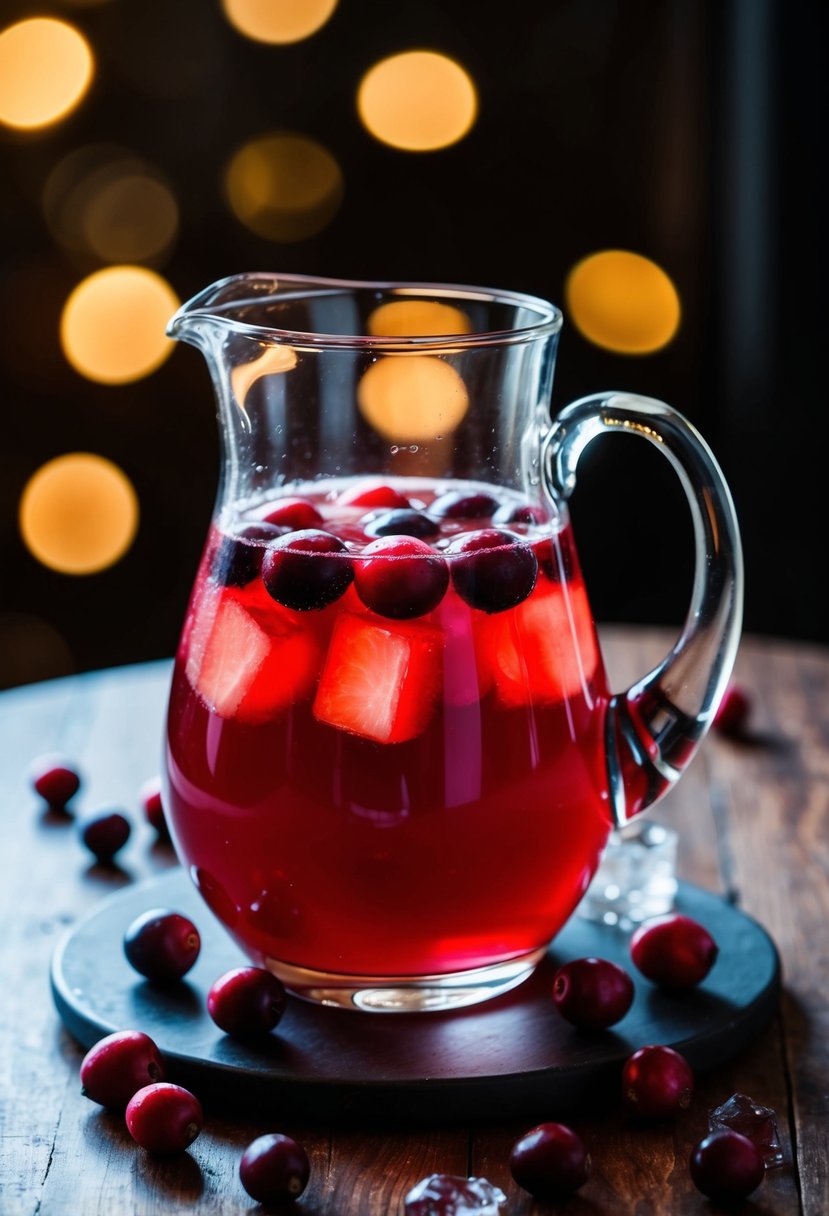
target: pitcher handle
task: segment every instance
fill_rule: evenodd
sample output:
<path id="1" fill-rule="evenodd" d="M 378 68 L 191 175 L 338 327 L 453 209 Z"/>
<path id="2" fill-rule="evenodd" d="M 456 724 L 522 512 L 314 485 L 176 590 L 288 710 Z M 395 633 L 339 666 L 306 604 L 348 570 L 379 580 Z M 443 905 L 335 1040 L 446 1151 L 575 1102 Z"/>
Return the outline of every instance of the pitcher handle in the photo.
<path id="1" fill-rule="evenodd" d="M 665 455 L 678 474 L 690 505 L 695 543 L 695 569 L 691 603 L 681 634 L 667 657 L 645 677 L 609 701 L 605 730 L 608 783 L 612 812 L 618 827 L 660 798 L 685 770 L 710 726 L 733 667 L 742 624 L 743 571 L 740 535 L 731 494 L 712 452 L 695 427 L 677 411 L 658 400 L 625 393 L 605 393 L 583 398 L 566 407 L 555 419 L 543 442 L 543 466 L 547 491 L 561 504 L 574 491 L 577 462 L 586 446 L 601 433 L 618 432 L 645 437 Z"/>

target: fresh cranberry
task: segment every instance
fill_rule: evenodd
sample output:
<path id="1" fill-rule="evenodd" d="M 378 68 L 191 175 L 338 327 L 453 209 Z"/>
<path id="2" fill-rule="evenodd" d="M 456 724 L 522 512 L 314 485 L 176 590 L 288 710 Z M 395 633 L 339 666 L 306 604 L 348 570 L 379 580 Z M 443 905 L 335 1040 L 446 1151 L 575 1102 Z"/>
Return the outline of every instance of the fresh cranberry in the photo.
<path id="1" fill-rule="evenodd" d="M 360 482 L 355 485 L 343 491 L 337 499 L 337 506 L 349 506 L 373 508 L 400 508 L 407 509 L 411 506 L 408 499 L 392 487 L 384 483 L 372 483 Z"/>
<path id="2" fill-rule="evenodd" d="M 268 1033 L 278 1024 L 286 1008 L 286 993 L 283 985 L 270 971 L 255 967 L 243 967 L 227 971 L 212 984 L 207 997 L 208 1013 L 219 1028 L 231 1035 L 242 1038 L 260 1036 Z"/>
<path id="3" fill-rule="evenodd" d="M 533 549 L 511 532 L 495 529 L 485 529 L 458 536 L 447 548 L 447 555 L 451 555 L 450 568 L 453 585 L 459 596 L 471 606 L 490 614 L 500 612 L 519 604 L 529 596 L 536 582 L 538 566 Z"/>
<path id="4" fill-rule="evenodd" d="M 439 530 L 437 523 L 423 512 L 409 508 L 370 513 L 360 521 L 364 531 L 368 535 L 376 538 L 390 536 L 408 536 L 426 540 L 435 537 Z"/>
<path id="5" fill-rule="evenodd" d="M 758 1187 L 764 1176 L 765 1166 L 761 1153 L 750 1139 L 735 1131 L 728 1129 L 723 1129 L 711 1133 L 698 1143 L 692 1153 L 689 1164 L 691 1178 L 698 1190 L 714 1201 L 730 1201 L 746 1197 Z"/>
<path id="6" fill-rule="evenodd" d="M 668 1116 L 688 1107 L 694 1087 L 694 1076 L 689 1064 L 681 1054 L 667 1046 L 651 1045 L 640 1048 L 625 1061 L 622 1073 L 622 1094 L 624 1103 L 630 1109 L 647 1118 L 659 1118 Z"/>
<path id="7" fill-rule="evenodd" d="M 390 536 L 378 539 L 367 546 L 355 564 L 355 587 L 363 603 L 375 612 L 383 616 L 396 619 L 407 619 L 420 616 L 434 609 L 443 597 L 449 583 L 449 571 L 445 560 L 434 552 L 427 543 L 414 537 L 400 537 Z"/>
<path id="8" fill-rule="evenodd" d="M 438 518 L 472 520 L 489 519 L 500 506 L 499 498 L 484 492 L 472 493 L 461 491 L 448 491 L 435 499 L 429 506 L 430 513 Z"/>
<path id="9" fill-rule="evenodd" d="M 301 611 L 324 608 L 342 596 L 353 580 L 353 565 L 344 543 L 332 534 L 316 529 L 306 529 L 287 534 L 270 544 L 266 550 L 262 565 L 262 577 L 267 592 L 273 599 L 287 607 Z"/>
<path id="10" fill-rule="evenodd" d="M 127 1127 L 134 1140 L 147 1151 L 160 1154 L 169 1154 L 182 1152 L 197 1138 L 203 1126 L 203 1110 L 200 1102 L 190 1091 L 180 1086 L 166 1082 L 158 1082 L 146 1086 L 136 1092 L 127 1105 L 125 1113 Z"/>
<path id="11" fill-rule="evenodd" d="M 257 1137 L 244 1151 L 240 1165 L 240 1178 L 243 1186 L 251 1198 L 262 1204 L 276 1204 L 297 1198 L 306 1188 L 310 1175 L 310 1163 L 305 1149 L 293 1139 L 286 1135 L 275 1133 Z"/>
<path id="12" fill-rule="evenodd" d="M 277 505 L 264 516 L 264 522 L 293 530 L 306 529 L 314 529 L 322 520 L 322 515 L 313 503 L 300 497 L 286 497 L 278 501 Z"/>
<path id="13" fill-rule="evenodd" d="M 634 931 L 630 943 L 630 952 L 633 963 L 644 976 L 657 984 L 680 989 L 694 987 L 707 975 L 718 956 L 718 947 L 712 936 L 701 924 L 689 917 L 678 914 L 669 914 L 659 918 L 645 922 Z"/>
<path id="14" fill-rule="evenodd" d="M 169 840 L 169 832 L 162 800 L 161 777 L 154 777 L 147 781 L 141 788 L 139 792 L 139 803 L 145 819 L 156 832 L 159 838 L 163 840 Z"/>
<path id="15" fill-rule="evenodd" d="M 580 1135 L 562 1123 L 548 1122 L 541 1124 L 527 1132 L 513 1144 L 509 1159 L 512 1176 L 517 1183 L 535 1197 L 544 1200 L 555 1199 L 571 1194 L 586 1182 L 591 1168 L 590 1157 Z"/>
<path id="16" fill-rule="evenodd" d="M 751 702 L 748 692 L 740 685 L 733 683 L 728 686 L 712 721 L 714 728 L 724 735 L 737 736 L 744 730 L 749 720 L 751 709 Z"/>
<path id="17" fill-rule="evenodd" d="M 155 1042 L 145 1033 L 134 1030 L 124 1030 L 107 1035 L 91 1047 L 81 1063 L 80 1074 L 83 1096 L 110 1109 L 123 1110 L 133 1095 L 140 1089 L 152 1083 L 165 1080 L 164 1061 Z"/>
<path id="18" fill-rule="evenodd" d="M 289 529 L 265 521 L 239 526 L 232 533 L 223 535 L 212 559 L 210 571 L 212 578 L 221 585 L 240 587 L 245 586 L 258 576 L 261 570 L 265 544 L 287 533 Z"/>
<path id="19" fill-rule="evenodd" d="M 536 525 L 542 525 L 548 522 L 549 517 L 543 509 L 535 504 L 506 502 L 501 504 L 492 516 L 492 524 L 497 527 L 513 524 Z"/>
<path id="20" fill-rule="evenodd" d="M 35 761 L 32 767 L 31 777 L 33 788 L 53 809 L 64 809 L 69 801 L 79 790 L 81 783 L 80 776 L 70 764 L 54 756 L 46 756 Z"/>
<path id="21" fill-rule="evenodd" d="M 129 820 L 121 812 L 104 809 L 88 813 L 79 825 L 80 838 L 99 863 L 104 864 L 111 862 L 119 850 L 125 845 L 131 834 L 131 826 Z"/>
<path id="22" fill-rule="evenodd" d="M 634 998 L 633 980 L 623 968 L 608 960 L 592 957 L 575 959 L 559 968 L 553 980 L 553 1001 L 562 1016 L 575 1026 L 590 1030 L 604 1029 L 621 1020 L 629 1010 Z"/>
<path id="23" fill-rule="evenodd" d="M 129 925 L 124 938 L 124 948 L 127 959 L 136 971 L 152 981 L 167 982 L 179 979 L 190 970 L 199 955 L 201 943 L 198 931 L 193 923 L 186 917 L 178 913 L 161 908 L 148 910 L 139 916 Z"/>

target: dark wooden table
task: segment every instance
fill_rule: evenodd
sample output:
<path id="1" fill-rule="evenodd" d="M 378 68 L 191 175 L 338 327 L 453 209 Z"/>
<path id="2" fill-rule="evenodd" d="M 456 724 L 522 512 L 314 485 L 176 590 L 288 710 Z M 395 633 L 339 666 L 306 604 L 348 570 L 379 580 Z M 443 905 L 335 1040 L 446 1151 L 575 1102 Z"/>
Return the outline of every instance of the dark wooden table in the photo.
<path id="1" fill-rule="evenodd" d="M 766 927 L 782 955 L 784 988 L 778 1015 L 727 1064 L 698 1079 L 691 1108 L 668 1125 L 638 1126 L 622 1112 L 614 1092 L 593 1112 L 570 1119 L 592 1149 L 593 1176 L 577 1196 L 557 1208 L 538 1204 L 512 1182 L 507 1163 L 510 1146 L 526 1125 L 483 1121 L 473 1126 L 388 1128 L 299 1123 L 288 1109 L 257 1109 L 241 1117 L 210 1109 L 203 1132 L 186 1155 L 155 1159 L 133 1145 L 120 1119 L 81 1097 L 78 1071 L 83 1052 L 64 1029 L 50 997 L 48 974 L 55 943 L 76 919 L 117 888 L 178 864 L 139 816 L 137 790 L 158 771 L 169 664 L 128 667 L 19 689 L 0 694 L 0 1212 L 4 1216 L 237 1213 L 259 1210 L 238 1182 L 238 1163 L 245 1144 L 264 1131 L 285 1131 L 304 1142 L 312 1162 L 312 1179 L 296 1210 L 310 1216 L 401 1216 L 405 1193 L 430 1172 L 483 1175 L 507 1192 L 506 1216 L 537 1216 L 557 1209 L 578 1216 L 714 1212 L 688 1179 L 688 1154 L 706 1129 L 706 1112 L 734 1092 L 744 1092 L 778 1111 L 786 1158 L 739 1211 L 826 1216 L 829 1206 L 829 650 L 746 637 L 735 673 L 753 697 L 750 737 L 739 742 L 711 733 L 683 780 L 650 815 L 680 832 L 680 876 L 726 896 Z M 47 751 L 75 757 L 86 779 L 77 801 L 80 810 L 102 803 L 123 807 L 136 825 L 117 869 L 91 865 L 70 823 L 46 812 L 29 785 L 28 764 Z M 607 662 L 616 688 L 643 673 L 671 639 L 663 632 L 615 628 L 604 631 Z"/>

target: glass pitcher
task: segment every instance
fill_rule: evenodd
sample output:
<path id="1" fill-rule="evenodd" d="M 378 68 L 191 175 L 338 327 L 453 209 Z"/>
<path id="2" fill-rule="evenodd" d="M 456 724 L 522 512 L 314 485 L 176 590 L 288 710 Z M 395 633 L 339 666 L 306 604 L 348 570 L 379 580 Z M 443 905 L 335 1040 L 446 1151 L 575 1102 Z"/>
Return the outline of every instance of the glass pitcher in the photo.
<path id="1" fill-rule="evenodd" d="M 443 1010 L 472 1004 L 506 991 L 528 977 L 585 893 L 611 830 L 660 798 L 688 765 L 713 717 L 731 670 L 741 625 L 742 576 L 739 535 L 729 491 L 710 451 L 692 426 L 665 403 L 612 392 L 577 401 L 551 421 L 549 406 L 561 313 L 544 300 L 505 291 L 433 284 L 348 282 L 297 276 L 243 273 L 209 287 L 178 310 L 167 331 L 202 351 L 212 376 L 223 443 L 220 489 L 176 656 L 167 729 L 166 802 L 174 843 L 201 895 L 250 960 L 273 971 L 292 993 L 313 1001 L 373 1011 Z M 646 438 L 668 457 L 686 489 L 695 531 L 696 567 L 691 606 L 681 635 L 663 663 L 626 692 L 611 695 L 566 507 L 580 454 L 593 438 L 609 431 Z"/>

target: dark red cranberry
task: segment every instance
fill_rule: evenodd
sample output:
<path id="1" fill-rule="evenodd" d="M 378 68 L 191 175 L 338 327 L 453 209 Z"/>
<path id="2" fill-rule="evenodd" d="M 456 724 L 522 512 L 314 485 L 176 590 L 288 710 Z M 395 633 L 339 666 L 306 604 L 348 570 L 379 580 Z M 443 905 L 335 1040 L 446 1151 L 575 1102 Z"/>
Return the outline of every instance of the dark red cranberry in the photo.
<path id="1" fill-rule="evenodd" d="M 79 825 L 80 838 L 99 863 L 104 864 L 110 863 L 131 836 L 131 826 L 129 820 L 121 812 L 104 809 L 87 813 Z"/>
<path id="2" fill-rule="evenodd" d="M 520 603 L 530 595 L 536 582 L 538 566 L 533 549 L 511 532 L 495 529 L 485 529 L 459 536 L 448 546 L 447 555 L 451 556 L 450 569 L 453 586 L 460 597 L 471 606 L 490 614 L 506 610 Z"/>
<path id="3" fill-rule="evenodd" d="M 146 821 L 156 832 L 159 838 L 163 840 L 169 840 L 169 832 L 162 800 L 161 777 L 154 777 L 146 782 L 139 791 L 139 804 Z"/>
<path id="4" fill-rule="evenodd" d="M 310 1175 L 310 1163 L 305 1149 L 293 1139 L 286 1135 L 275 1133 L 261 1136 L 248 1145 L 243 1154 L 240 1165 L 240 1178 L 243 1186 L 251 1198 L 262 1204 L 276 1204 L 297 1198 L 306 1188 Z"/>
<path id="5" fill-rule="evenodd" d="M 265 522 L 241 525 L 231 533 L 223 535 L 211 561 L 210 575 L 219 585 L 240 587 L 245 586 L 258 576 L 261 570 L 265 544 L 287 533 L 289 529 Z"/>
<path id="6" fill-rule="evenodd" d="M 409 509 L 411 504 L 408 499 L 392 487 L 384 483 L 372 483 L 361 482 L 344 490 L 337 499 L 337 506 L 349 506 L 373 508 L 398 508 Z"/>
<path id="7" fill-rule="evenodd" d="M 149 909 L 139 916 L 129 925 L 124 938 L 124 948 L 127 959 L 137 972 L 155 982 L 170 982 L 180 978 L 190 970 L 199 955 L 201 943 L 199 933 L 192 921 L 180 914 L 163 908 Z"/>
<path id="8" fill-rule="evenodd" d="M 373 512 L 360 521 L 364 531 L 368 535 L 376 538 L 390 536 L 410 536 L 425 540 L 435 537 L 439 531 L 437 523 L 423 512 L 413 509 L 397 509 L 381 512 Z"/>
<path id="9" fill-rule="evenodd" d="M 241 1038 L 255 1037 L 266 1034 L 278 1024 L 285 1010 L 287 1002 L 284 986 L 270 971 L 256 967 L 242 967 L 226 972 L 214 982 L 208 992 L 207 1001 L 208 1012 L 218 1027 L 230 1035 Z"/>
<path id="10" fill-rule="evenodd" d="M 127 1105 L 125 1115 L 127 1127 L 134 1140 L 147 1151 L 160 1154 L 170 1154 L 182 1152 L 197 1138 L 203 1126 L 203 1110 L 200 1102 L 190 1091 L 180 1086 L 166 1082 L 158 1082 L 144 1087 L 136 1092 Z"/>
<path id="11" fill-rule="evenodd" d="M 711 1133 L 698 1143 L 691 1154 L 689 1169 L 692 1180 L 699 1191 L 716 1202 L 726 1202 L 744 1198 L 750 1194 L 760 1185 L 765 1173 L 765 1166 L 761 1153 L 750 1139 L 733 1130 L 723 1129 Z"/>
<path id="12" fill-rule="evenodd" d="M 165 1078 L 164 1061 L 155 1042 L 145 1033 L 134 1030 L 124 1030 L 107 1035 L 91 1047 L 81 1063 L 80 1074 L 83 1095 L 96 1103 L 115 1110 L 124 1110 L 131 1097 L 140 1089 Z"/>
<path id="13" fill-rule="evenodd" d="M 681 1054 L 667 1046 L 651 1045 L 640 1048 L 625 1061 L 622 1074 L 622 1095 L 625 1106 L 646 1118 L 662 1118 L 688 1108 L 694 1085 L 694 1076 L 691 1067 Z"/>
<path id="14" fill-rule="evenodd" d="M 517 1183 L 535 1197 L 544 1200 L 553 1200 L 573 1193 L 587 1181 L 591 1167 L 590 1157 L 580 1136 L 565 1124 L 549 1122 L 541 1124 L 527 1132 L 513 1145 L 509 1160 L 512 1176 Z"/>
<path id="15" fill-rule="evenodd" d="M 641 924 L 633 933 L 630 943 L 630 953 L 633 962 L 642 975 L 658 984 L 675 988 L 687 988 L 697 985 L 707 975 L 718 956 L 718 946 L 709 932 L 694 919 L 679 914 L 670 914 Z"/>
<path id="16" fill-rule="evenodd" d="M 276 506 L 264 516 L 264 522 L 293 530 L 313 529 L 324 519 L 314 503 L 300 497 L 286 497 L 278 501 Z"/>
<path id="17" fill-rule="evenodd" d="M 54 756 L 47 756 L 36 760 L 32 767 L 31 777 L 33 788 L 53 809 L 64 809 L 69 801 L 78 791 L 81 783 L 80 776 L 70 764 Z"/>
<path id="18" fill-rule="evenodd" d="M 499 498 L 484 492 L 472 493 L 461 491 L 447 491 L 435 499 L 429 506 L 430 514 L 442 519 L 453 519 L 474 520 L 489 519 L 500 506 Z"/>
<path id="19" fill-rule="evenodd" d="M 345 593 L 353 579 L 353 565 L 344 543 L 332 534 L 316 529 L 305 529 L 285 535 L 267 546 L 262 565 L 262 577 L 267 592 L 273 599 L 287 607 L 300 611 L 320 609 L 334 602 Z"/>
<path id="20" fill-rule="evenodd" d="M 548 522 L 550 516 L 538 505 L 527 503 L 515 503 L 507 502 L 501 504 L 492 516 L 492 525 L 499 527 L 511 524 L 542 525 Z"/>
<path id="21" fill-rule="evenodd" d="M 443 597 L 449 583 L 449 571 L 445 560 L 434 552 L 427 543 L 414 537 L 402 537 L 391 536 L 381 538 L 368 545 L 359 559 L 355 561 L 354 575 L 356 590 L 364 604 L 378 614 L 395 619 L 408 619 L 420 616 L 434 609 Z"/>
<path id="22" fill-rule="evenodd" d="M 592 1030 L 604 1029 L 621 1020 L 629 1010 L 634 998 L 634 984 L 628 973 L 615 963 L 601 958 L 589 957 L 573 960 L 559 968 L 553 980 L 553 1002 L 564 1018 L 577 1027 Z"/>
<path id="23" fill-rule="evenodd" d="M 751 702 L 748 692 L 738 684 L 732 683 L 727 689 L 713 719 L 713 727 L 723 734 L 735 736 L 744 731 L 749 719 L 751 710 Z"/>

